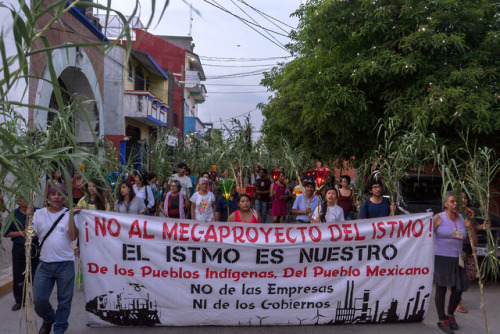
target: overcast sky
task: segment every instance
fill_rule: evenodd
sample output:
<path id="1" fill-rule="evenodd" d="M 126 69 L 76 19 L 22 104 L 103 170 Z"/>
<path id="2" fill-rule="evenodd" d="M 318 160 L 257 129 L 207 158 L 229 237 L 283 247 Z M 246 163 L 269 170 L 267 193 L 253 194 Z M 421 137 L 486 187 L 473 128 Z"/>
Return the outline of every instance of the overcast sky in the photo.
<path id="1" fill-rule="evenodd" d="M 286 35 L 291 28 L 287 26 L 296 27 L 298 20 L 290 15 L 299 8 L 302 0 L 186 0 L 187 3 L 192 3 L 193 9 L 192 34 L 195 45 L 194 52 L 200 56 L 207 79 L 205 83 L 208 92 L 205 103 L 199 105 L 199 118 L 205 122 L 213 122 L 216 129 L 221 127 L 220 120 L 226 121 L 239 115 L 238 119 L 243 119 L 243 114 L 250 114 L 252 123 L 257 131 L 261 128 L 263 118 L 261 112 L 256 107 L 258 103 L 267 101 L 269 94 L 259 83 L 263 77 L 261 73 L 269 69 L 278 62 L 289 61 L 291 58 L 280 58 L 257 61 L 250 60 L 257 59 L 289 56 L 289 53 L 276 44 L 287 44 L 290 40 L 285 36 L 270 32 L 275 41 L 261 28 L 252 26 L 274 42 L 270 41 L 232 15 L 208 3 L 218 4 L 234 14 L 251 22 L 255 21 L 267 29 Z M 185 36 L 189 34 L 190 26 L 190 7 L 182 0 L 171 0 L 160 24 L 156 26 L 157 20 L 148 31 L 153 34 L 164 35 Z M 126 15 L 131 13 L 134 2 L 129 0 L 112 0 L 112 8 L 119 10 Z M 146 24 L 151 11 L 151 0 L 141 0 L 141 21 Z M 215 79 L 214 77 L 247 72 L 240 77 Z M 157 0 L 156 6 L 163 6 L 163 0 Z M 262 15 L 247 5 L 249 5 L 269 16 Z M 236 62 L 227 58 L 243 59 Z M 102 5 L 106 0 L 98 0 Z M 271 19 L 281 20 L 284 24 Z M 199 12 L 202 16 L 196 15 L 195 11 Z"/>

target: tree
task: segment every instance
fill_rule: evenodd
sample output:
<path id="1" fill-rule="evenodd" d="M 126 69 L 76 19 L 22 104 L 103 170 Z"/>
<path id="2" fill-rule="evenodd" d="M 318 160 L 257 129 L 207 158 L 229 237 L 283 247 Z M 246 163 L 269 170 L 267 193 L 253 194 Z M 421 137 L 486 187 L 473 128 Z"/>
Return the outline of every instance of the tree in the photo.
<path id="1" fill-rule="evenodd" d="M 373 0 L 369 1 L 311 0 L 292 15 L 299 17 L 299 28 L 291 33 L 293 41 L 288 47 L 295 59 L 286 64 L 282 64 L 266 74 L 262 84 L 275 93 L 266 104 L 261 105 L 265 119 L 263 129 L 268 146 L 278 145 L 283 134 L 292 146 L 312 151 L 317 158 L 328 160 L 334 158 L 349 160 L 355 157 L 357 162 L 363 161 L 384 138 L 377 136 L 378 122 L 392 119 L 397 129 L 408 130 L 417 127 L 437 134 L 441 143 L 451 145 L 461 142 L 458 133 L 470 130 L 469 141 L 497 145 L 496 152 L 500 149 L 497 139 L 500 128 L 500 94 L 498 90 L 500 58 L 500 23 L 497 3 L 485 0 L 469 1 L 458 0 L 436 1 Z"/>

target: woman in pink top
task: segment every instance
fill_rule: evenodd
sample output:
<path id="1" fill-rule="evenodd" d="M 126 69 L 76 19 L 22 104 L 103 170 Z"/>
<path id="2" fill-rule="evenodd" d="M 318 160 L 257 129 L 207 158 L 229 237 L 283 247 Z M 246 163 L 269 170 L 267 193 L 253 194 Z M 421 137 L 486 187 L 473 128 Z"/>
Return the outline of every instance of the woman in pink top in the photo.
<path id="1" fill-rule="evenodd" d="M 354 194 L 353 190 L 349 188 L 349 183 L 350 185 L 351 180 L 350 176 L 346 175 L 342 175 L 340 178 L 341 186 L 339 189 L 337 204 L 342 208 L 344 212 L 344 216 L 345 220 L 354 220 Z"/>
<path id="2" fill-rule="evenodd" d="M 272 205 L 270 215 L 273 216 L 273 223 L 283 223 L 284 219 L 287 214 L 287 201 L 288 195 L 286 194 L 287 188 L 285 181 L 285 176 L 284 172 L 280 172 L 277 181 L 271 185 L 270 192 L 270 196 L 272 200 Z"/>
<path id="3" fill-rule="evenodd" d="M 262 223 L 260 215 L 257 211 L 251 208 L 251 201 L 250 197 L 246 194 L 240 194 L 238 200 L 238 210 L 232 213 L 228 218 L 228 222 L 235 222 L 256 223 Z"/>

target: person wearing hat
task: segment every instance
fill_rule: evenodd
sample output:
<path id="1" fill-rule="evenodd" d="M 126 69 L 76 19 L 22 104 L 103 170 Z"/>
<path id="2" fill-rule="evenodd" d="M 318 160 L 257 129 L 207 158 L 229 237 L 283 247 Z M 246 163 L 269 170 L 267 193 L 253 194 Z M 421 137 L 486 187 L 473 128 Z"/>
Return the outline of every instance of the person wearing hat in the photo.
<path id="1" fill-rule="evenodd" d="M 315 183 L 309 179 L 304 181 L 305 193 L 299 194 L 296 198 L 292 208 L 292 214 L 297 215 L 296 219 L 297 223 L 311 223 L 311 215 L 319 204 L 319 200 L 318 196 L 314 194 L 315 190 Z"/>

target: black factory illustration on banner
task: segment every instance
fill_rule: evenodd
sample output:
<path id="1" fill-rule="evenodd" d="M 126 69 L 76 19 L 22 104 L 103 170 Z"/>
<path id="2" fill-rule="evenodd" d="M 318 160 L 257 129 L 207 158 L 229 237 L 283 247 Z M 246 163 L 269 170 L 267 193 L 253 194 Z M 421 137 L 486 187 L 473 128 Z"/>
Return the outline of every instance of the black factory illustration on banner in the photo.
<path id="1" fill-rule="evenodd" d="M 379 310 L 379 301 L 377 300 L 374 308 L 370 307 L 370 290 L 364 290 L 362 294 L 355 297 L 354 281 L 347 281 L 345 301 L 337 301 L 333 319 L 320 324 L 320 319 L 331 319 L 331 314 L 321 314 L 317 309 L 317 314 L 311 318 L 297 318 L 289 319 L 287 324 L 292 325 L 310 324 L 309 320 L 317 325 L 321 324 L 325 325 L 358 323 L 362 324 L 373 323 L 416 322 L 423 321 L 425 306 L 431 293 L 423 295 L 425 287 L 421 286 L 416 292 L 415 296 L 407 301 L 406 310 L 404 316 L 397 312 L 399 301 L 393 299 L 388 310 Z M 129 287 L 118 293 L 113 291 L 95 297 L 86 304 L 86 311 L 98 316 L 103 320 L 118 326 L 150 326 L 161 325 L 160 318 L 160 308 L 157 301 L 151 300 L 148 292 L 145 297 L 137 296 L 144 286 L 134 283 L 129 283 Z M 252 318 L 238 321 L 238 326 L 252 326 L 273 325 L 271 316 L 261 316 L 255 315 L 255 319 Z"/>
<path id="2" fill-rule="evenodd" d="M 375 305 L 375 309 L 369 308 L 370 290 L 364 290 L 362 297 L 353 298 L 354 290 L 354 281 L 348 281 L 345 299 L 343 308 L 341 301 L 338 301 L 334 320 L 327 324 L 370 323 L 379 323 L 410 322 L 419 322 L 423 320 L 424 314 L 425 304 L 430 295 L 430 292 L 421 297 L 425 287 L 421 286 L 417 291 L 415 297 L 409 299 L 407 303 L 406 310 L 404 317 L 400 316 L 397 312 L 399 301 L 392 299 L 389 310 L 379 310 L 379 301 L 377 300 Z"/>

